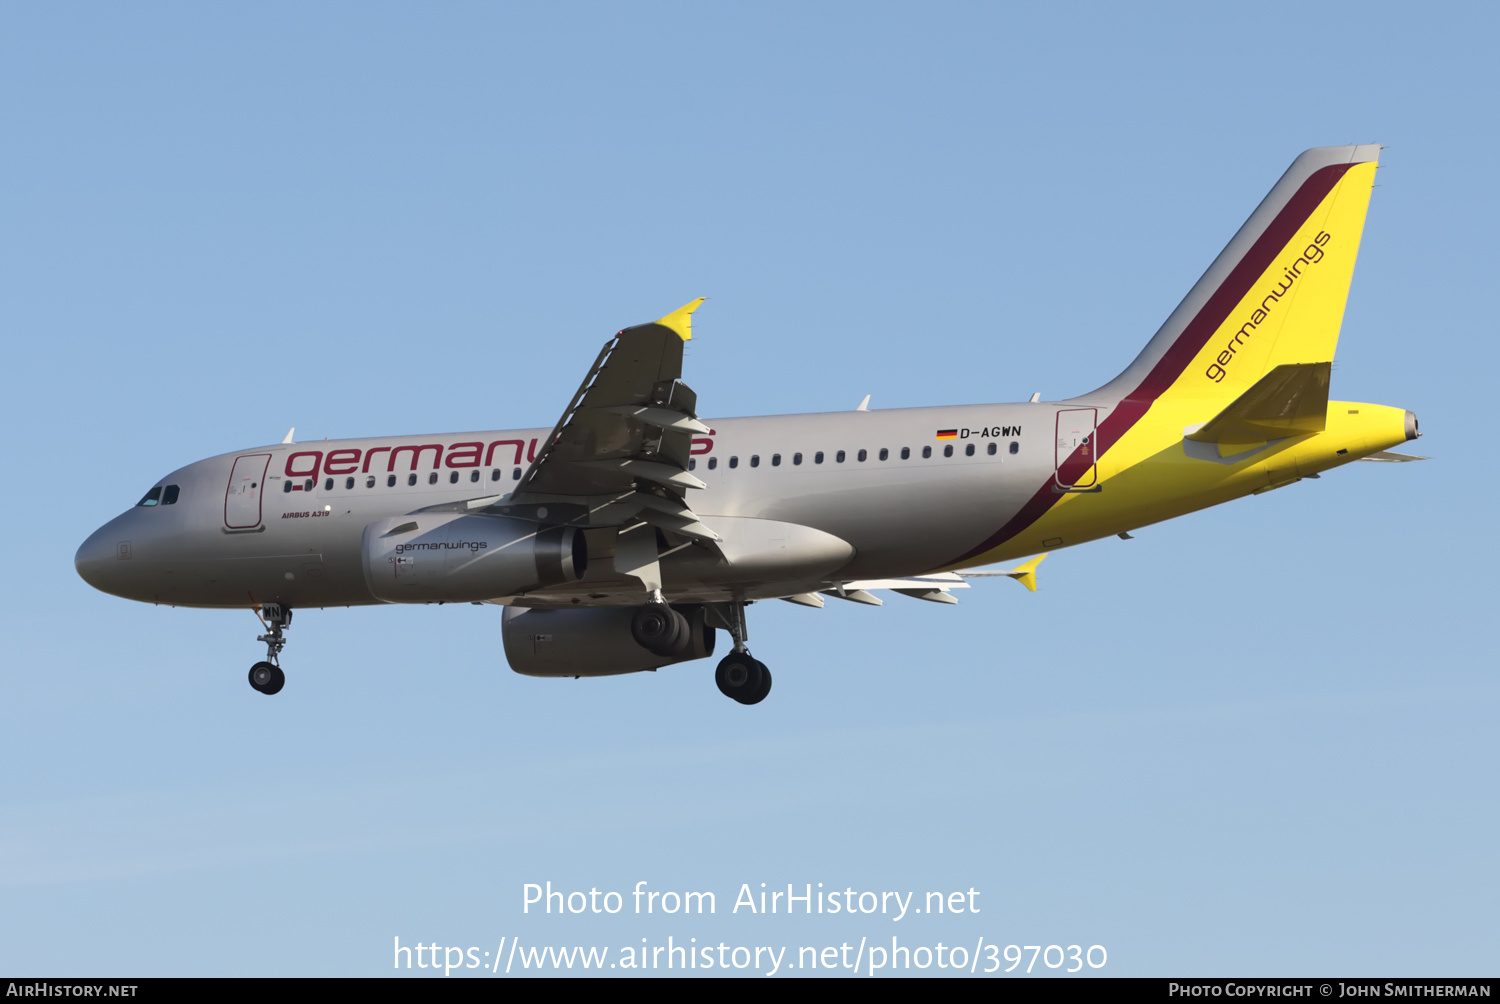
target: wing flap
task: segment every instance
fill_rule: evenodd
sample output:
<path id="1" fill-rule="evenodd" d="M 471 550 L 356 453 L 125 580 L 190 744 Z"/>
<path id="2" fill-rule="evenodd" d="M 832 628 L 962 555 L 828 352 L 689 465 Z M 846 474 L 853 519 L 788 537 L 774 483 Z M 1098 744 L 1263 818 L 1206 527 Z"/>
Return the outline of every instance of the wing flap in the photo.
<path id="1" fill-rule="evenodd" d="M 681 468 L 662 462 L 630 458 L 599 460 L 578 460 L 573 462 L 575 466 L 610 471 L 622 471 L 633 478 L 673 487 L 701 489 L 707 487 L 704 483 Z"/>
<path id="2" fill-rule="evenodd" d="M 958 600 L 943 589 L 932 589 L 928 590 L 897 588 L 895 592 L 917 599 L 948 604 L 958 604 Z"/>
<path id="3" fill-rule="evenodd" d="M 637 513 L 638 518 L 650 524 L 695 540 L 719 542 L 722 538 L 692 515 L 680 516 L 646 508 Z"/>
<path id="4" fill-rule="evenodd" d="M 629 405 L 603 407 L 601 411 L 636 419 L 663 429 L 702 434 L 709 434 L 709 428 L 684 412 L 665 408 Z"/>

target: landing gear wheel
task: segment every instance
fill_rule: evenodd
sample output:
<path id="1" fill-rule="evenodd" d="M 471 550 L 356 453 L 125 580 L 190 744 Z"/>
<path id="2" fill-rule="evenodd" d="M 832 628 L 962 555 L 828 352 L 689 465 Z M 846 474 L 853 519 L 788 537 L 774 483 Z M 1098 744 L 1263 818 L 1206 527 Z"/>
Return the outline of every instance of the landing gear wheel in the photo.
<path id="1" fill-rule="evenodd" d="M 661 656 L 673 656 L 689 638 L 690 628 L 685 617 L 664 603 L 650 603 L 638 609 L 632 619 L 632 635 L 635 641 L 649 651 Z"/>
<path id="2" fill-rule="evenodd" d="M 768 667 L 757 661 L 757 665 L 761 668 L 762 680 L 761 685 L 753 697 L 743 699 L 742 703 L 749 705 L 757 704 L 764 700 L 770 693 L 772 685 L 772 675 Z"/>
<path id="3" fill-rule="evenodd" d="M 249 684 L 257 691 L 268 696 L 276 694 L 283 688 L 285 681 L 284 672 L 277 666 L 268 662 L 257 662 L 249 671 Z"/>
<path id="4" fill-rule="evenodd" d="M 740 703 L 748 705 L 758 703 L 768 694 L 771 686 L 769 670 L 746 652 L 731 652 L 716 668 L 715 681 L 722 693 Z"/>

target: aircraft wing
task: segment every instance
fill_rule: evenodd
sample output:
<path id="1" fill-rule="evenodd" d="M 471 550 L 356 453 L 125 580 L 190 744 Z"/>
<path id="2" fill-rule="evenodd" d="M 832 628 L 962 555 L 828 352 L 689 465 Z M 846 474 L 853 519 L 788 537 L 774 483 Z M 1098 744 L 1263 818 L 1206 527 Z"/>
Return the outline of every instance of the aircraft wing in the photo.
<path id="1" fill-rule="evenodd" d="M 658 321 L 623 329 L 607 342 L 522 481 L 511 494 L 511 507 L 575 503 L 587 507 L 587 524 L 595 526 L 645 522 L 692 539 L 715 541 L 719 538 L 698 520 L 685 499 L 687 490 L 706 487 L 688 471 L 692 436 L 710 431 L 697 420 L 695 393 L 681 380 L 684 343 L 691 338 L 691 315 L 704 300 L 699 297 Z"/>
<path id="2" fill-rule="evenodd" d="M 954 604 L 959 601 L 950 594 L 953 589 L 969 588 L 966 578 L 1000 576 L 1017 580 L 1030 591 L 1036 591 L 1036 567 L 1047 557 L 1045 553 L 1012 569 L 1006 570 L 981 570 L 954 572 L 941 572 L 911 577 L 838 582 L 821 591 L 823 595 L 829 595 L 855 602 L 878 606 L 884 603 L 868 591 L 872 589 L 887 589 L 913 598 L 942 603 Z M 786 599 L 792 602 L 810 606 L 822 606 L 819 594 L 800 594 Z"/>

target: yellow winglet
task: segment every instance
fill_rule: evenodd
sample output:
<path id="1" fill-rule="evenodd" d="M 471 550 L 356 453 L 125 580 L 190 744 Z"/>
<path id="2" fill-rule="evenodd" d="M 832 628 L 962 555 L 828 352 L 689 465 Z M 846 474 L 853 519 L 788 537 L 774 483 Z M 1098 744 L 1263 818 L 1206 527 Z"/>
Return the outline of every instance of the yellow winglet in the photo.
<path id="1" fill-rule="evenodd" d="M 1036 568 L 1048 555 L 1044 553 L 1012 569 L 1004 574 L 1020 582 L 1024 587 L 1033 592 L 1037 590 L 1036 573 Z"/>
<path id="2" fill-rule="evenodd" d="M 678 309 L 655 322 L 670 329 L 684 341 L 691 340 L 691 315 L 702 304 L 706 298 L 700 297 L 691 301 Z"/>

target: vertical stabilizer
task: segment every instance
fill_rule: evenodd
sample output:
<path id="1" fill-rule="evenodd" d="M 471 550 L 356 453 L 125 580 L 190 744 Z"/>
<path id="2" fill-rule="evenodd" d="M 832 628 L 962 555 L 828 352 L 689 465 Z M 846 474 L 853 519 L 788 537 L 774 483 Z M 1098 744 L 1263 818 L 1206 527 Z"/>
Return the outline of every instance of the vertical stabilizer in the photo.
<path id="1" fill-rule="evenodd" d="M 1311 149 L 1299 156 L 1129 367 L 1111 383 L 1084 398 L 1117 401 L 1137 416 L 1162 397 L 1192 397 L 1227 402 L 1237 398 L 1278 365 L 1332 362 L 1361 237 L 1380 148 L 1377 144 Z"/>

